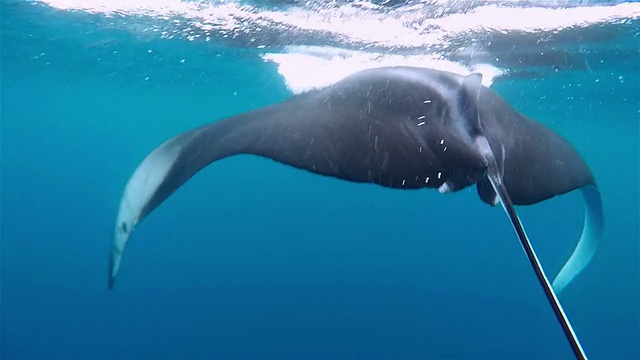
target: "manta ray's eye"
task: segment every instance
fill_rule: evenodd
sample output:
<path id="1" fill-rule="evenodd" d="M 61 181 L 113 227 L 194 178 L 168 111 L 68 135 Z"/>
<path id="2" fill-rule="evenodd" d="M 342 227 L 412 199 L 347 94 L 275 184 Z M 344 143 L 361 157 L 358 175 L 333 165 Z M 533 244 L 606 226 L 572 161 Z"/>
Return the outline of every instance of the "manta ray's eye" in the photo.
<path id="1" fill-rule="evenodd" d="M 128 228 L 126 223 L 124 222 L 122 223 L 121 224 L 121 231 L 125 233 L 126 233 Z"/>

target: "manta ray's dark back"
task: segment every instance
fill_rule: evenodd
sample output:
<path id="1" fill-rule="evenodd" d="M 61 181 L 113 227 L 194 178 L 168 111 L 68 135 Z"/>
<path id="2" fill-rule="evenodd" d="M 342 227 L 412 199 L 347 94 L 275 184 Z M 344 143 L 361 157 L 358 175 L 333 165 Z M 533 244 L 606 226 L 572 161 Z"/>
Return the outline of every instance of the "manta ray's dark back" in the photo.
<path id="1" fill-rule="evenodd" d="M 532 204 L 595 182 L 592 174 L 580 155 L 572 146 L 553 131 L 519 114 L 492 90 L 482 87 L 480 100 L 473 99 L 472 89 L 461 87 L 462 76 L 428 69 L 406 68 L 364 70 L 328 88 L 297 95 L 284 102 L 217 122 L 185 134 L 181 153 L 188 170 L 180 169 L 177 173 L 194 173 L 210 162 L 226 156 L 244 153 L 259 155 L 305 170 L 350 181 L 376 183 L 383 186 L 408 189 L 440 187 L 449 179 L 449 191 L 462 189 L 481 180 L 486 169 L 485 161 L 474 146 L 469 134 L 475 131 L 470 125 L 451 117 L 475 116 L 470 112 L 477 111 L 482 120 L 483 129 L 494 151 L 501 153 L 504 144 L 504 174 L 505 182 L 515 204 Z M 171 188 L 176 188 L 183 183 L 182 175 Z"/>

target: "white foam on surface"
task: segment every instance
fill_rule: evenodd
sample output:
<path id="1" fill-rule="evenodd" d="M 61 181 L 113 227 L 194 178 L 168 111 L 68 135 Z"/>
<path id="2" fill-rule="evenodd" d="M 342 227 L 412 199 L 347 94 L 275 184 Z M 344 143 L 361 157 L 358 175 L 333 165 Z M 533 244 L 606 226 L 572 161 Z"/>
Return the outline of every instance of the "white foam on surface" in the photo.
<path id="1" fill-rule="evenodd" d="M 259 49 L 264 60 L 275 62 L 289 89 L 295 93 L 329 85 L 357 71 L 373 67 L 401 65 L 429 67 L 465 75 L 475 71 L 483 74 L 483 84 L 488 86 L 505 71 L 490 65 L 480 64 L 470 68 L 444 58 L 452 53 L 473 55 L 485 52 L 481 46 L 476 50 L 472 39 L 484 39 L 488 35 L 513 33 L 541 35 L 540 39 L 569 28 L 596 26 L 603 24 L 640 20 L 640 2 L 630 2 L 611 5 L 586 5 L 563 7 L 529 6 L 531 2 L 490 3 L 478 6 L 456 0 L 432 0 L 388 8 L 364 0 L 348 3 L 329 2 L 310 0 L 299 6 L 282 6 L 278 8 L 262 8 L 235 0 L 210 1 L 150 0 L 33 0 L 64 11 L 78 11 L 110 17 L 129 17 L 122 26 L 141 18 L 158 20 L 130 26 L 130 30 L 166 38 L 182 37 L 189 40 L 242 39 L 242 45 Z M 287 41 L 303 42 L 324 35 L 333 42 L 332 46 L 287 46 Z M 414 49 L 409 56 L 401 50 Z M 282 36 L 288 36 L 288 40 L 279 40 Z"/>
<path id="2" fill-rule="evenodd" d="M 411 66 L 424 67 L 447 71 L 463 75 L 468 75 L 475 71 L 483 74 L 483 85 L 490 86 L 495 78 L 503 73 L 500 69 L 489 65 L 480 65 L 473 68 L 468 68 L 458 63 L 429 55 L 417 55 L 409 56 L 380 54 L 368 52 L 361 52 L 332 48 L 312 47 L 301 46 L 297 47 L 289 47 L 287 53 L 270 53 L 263 55 L 264 59 L 278 64 L 278 71 L 284 77 L 287 87 L 294 93 L 300 93 L 316 88 L 321 88 L 332 84 L 360 70 L 386 66 Z"/>
<path id="3" fill-rule="evenodd" d="M 492 4 L 480 6 L 471 10 L 443 16 L 438 16 L 459 3 L 454 0 L 422 3 L 390 10 L 366 1 L 344 4 L 308 1 L 305 7 L 294 6 L 276 10 L 265 9 L 235 1 L 126 0 L 34 0 L 61 10 L 81 11 L 108 16 L 143 16 L 189 23 L 186 28 L 174 31 L 191 31 L 195 29 L 206 32 L 220 32 L 232 37 L 244 32 L 259 31 L 259 27 L 293 29 L 300 31 L 308 30 L 329 33 L 352 42 L 363 42 L 369 45 L 376 45 L 405 47 L 428 46 L 445 43 L 456 34 L 489 30 L 502 32 L 513 31 L 527 32 L 554 31 L 571 27 L 640 19 L 640 3 L 632 2 L 613 5 L 579 6 L 564 8 L 532 7 L 516 7 L 517 1 L 504 5 Z"/>

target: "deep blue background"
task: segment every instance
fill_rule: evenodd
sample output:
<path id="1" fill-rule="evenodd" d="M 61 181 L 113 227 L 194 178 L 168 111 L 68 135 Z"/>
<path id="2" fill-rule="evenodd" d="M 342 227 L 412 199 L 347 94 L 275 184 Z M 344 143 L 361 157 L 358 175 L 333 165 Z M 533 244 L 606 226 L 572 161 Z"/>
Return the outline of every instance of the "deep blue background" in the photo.
<path id="1" fill-rule="evenodd" d="M 264 62 L 249 50 L 234 50 L 178 40 L 141 40 L 115 29 L 86 29 L 73 23 L 75 14 L 57 14 L 41 7 L 2 4 L 1 326 L 1 358 L 201 358 L 212 357 L 543 358 L 568 357 L 572 355 L 503 212 L 479 202 L 474 189 L 444 196 L 432 191 L 399 191 L 319 177 L 263 159 L 241 156 L 221 161 L 201 172 L 140 225 L 132 238 L 115 291 L 106 291 L 108 253 L 119 199 L 127 179 L 140 160 L 159 143 L 180 132 L 220 118 L 276 102 L 290 96 L 273 64 Z M 493 87 L 522 112 L 559 131 L 581 151 L 599 181 L 605 205 L 606 236 L 591 265 L 562 293 L 561 301 L 591 358 L 638 358 L 639 193 L 638 58 L 616 65 L 595 63 L 591 72 L 561 72 L 545 79 L 500 80 Z M 575 193 L 518 210 L 548 273 L 554 275 L 564 263 L 582 229 L 582 198 Z"/>

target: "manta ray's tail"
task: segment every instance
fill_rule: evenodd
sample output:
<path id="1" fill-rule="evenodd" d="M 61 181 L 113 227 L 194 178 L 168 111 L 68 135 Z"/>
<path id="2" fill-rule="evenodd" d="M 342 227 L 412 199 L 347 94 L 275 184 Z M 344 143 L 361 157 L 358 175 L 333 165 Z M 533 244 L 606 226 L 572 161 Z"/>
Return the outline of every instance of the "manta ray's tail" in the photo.
<path id="1" fill-rule="evenodd" d="M 594 255 L 598 244 L 603 235 L 604 220 L 601 196 L 597 186 L 593 185 L 587 185 L 581 189 L 585 202 L 585 219 L 582 234 L 572 254 L 553 281 L 552 285 L 556 293 L 560 293 L 588 264 Z"/>

